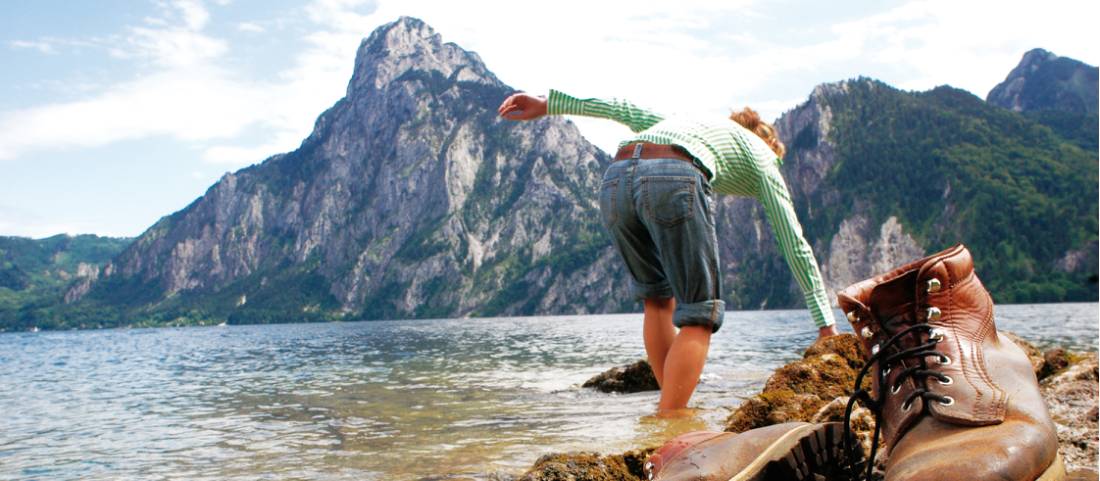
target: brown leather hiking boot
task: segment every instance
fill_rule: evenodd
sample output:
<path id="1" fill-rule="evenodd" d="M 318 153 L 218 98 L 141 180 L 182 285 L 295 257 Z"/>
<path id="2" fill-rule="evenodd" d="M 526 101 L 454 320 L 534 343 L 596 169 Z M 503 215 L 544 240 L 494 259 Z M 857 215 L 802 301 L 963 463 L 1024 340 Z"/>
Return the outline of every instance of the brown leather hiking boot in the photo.
<path id="1" fill-rule="evenodd" d="M 1013 342 L 996 332 L 992 300 L 975 274 L 971 255 L 963 245 L 958 246 L 910 263 L 891 272 L 852 285 L 838 294 L 839 303 L 862 341 L 867 362 L 855 387 L 869 371 L 873 375 L 872 392 L 857 390 L 852 399 L 861 398 L 876 415 L 876 429 L 881 431 L 889 457 L 885 467 L 886 481 L 1011 480 L 1015 481 L 1062 480 L 1066 476 L 1058 450 L 1056 433 L 1027 357 Z"/>
<path id="2" fill-rule="evenodd" d="M 769 426 L 740 433 L 720 432 L 693 432 L 675 438 L 654 453 L 646 464 L 648 479 L 663 481 L 767 481 L 826 480 L 841 479 L 838 474 L 845 465 L 841 437 L 844 429 L 841 423 L 814 424 L 796 422 Z"/>

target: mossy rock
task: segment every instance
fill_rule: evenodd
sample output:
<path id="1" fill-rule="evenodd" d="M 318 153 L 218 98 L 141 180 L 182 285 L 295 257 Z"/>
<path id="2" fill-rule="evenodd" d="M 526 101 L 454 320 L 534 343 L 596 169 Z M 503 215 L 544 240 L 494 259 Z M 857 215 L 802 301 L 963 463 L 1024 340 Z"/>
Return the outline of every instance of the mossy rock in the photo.
<path id="1" fill-rule="evenodd" d="M 852 334 L 842 334 L 844 335 L 830 336 L 819 340 L 810 346 L 804 353 L 803 358 L 807 359 L 820 356 L 824 354 L 831 354 L 836 355 L 845 360 L 850 368 L 857 370 L 861 369 L 865 363 L 861 344 L 858 338 Z"/>
<path id="2" fill-rule="evenodd" d="M 645 360 L 640 360 L 632 364 L 613 368 L 586 381 L 581 387 L 593 388 L 606 393 L 631 393 L 647 391 L 655 391 L 660 389 L 649 363 Z"/>
<path id="3" fill-rule="evenodd" d="M 768 391 L 747 400 L 732 414 L 727 419 L 727 424 L 725 430 L 731 432 L 742 432 L 761 427 L 795 421 L 808 421 L 825 402 L 822 398 L 814 394 L 796 393 L 788 389 Z"/>
<path id="4" fill-rule="evenodd" d="M 803 359 L 794 361 L 779 368 L 767 381 L 762 393 L 744 402 L 727 419 L 725 431 L 738 432 L 779 423 L 795 421 L 811 421 L 822 408 L 835 399 L 849 395 L 859 370 L 864 363 L 859 340 L 854 335 L 845 334 L 819 340 L 807 349 Z M 870 388 L 870 378 L 864 378 L 865 388 Z"/>
<path id="5" fill-rule="evenodd" d="M 643 464 L 654 448 L 649 448 L 616 455 L 602 456 L 592 452 L 550 454 L 540 457 L 532 468 L 525 473 L 518 481 L 639 481 L 644 479 Z"/>
<path id="6" fill-rule="evenodd" d="M 765 384 L 764 393 L 787 390 L 800 394 L 812 394 L 824 399 L 831 399 L 849 394 L 857 374 L 857 370 L 851 367 L 841 356 L 831 353 L 824 353 L 817 356 L 787 364 L 776 371 Z"/>

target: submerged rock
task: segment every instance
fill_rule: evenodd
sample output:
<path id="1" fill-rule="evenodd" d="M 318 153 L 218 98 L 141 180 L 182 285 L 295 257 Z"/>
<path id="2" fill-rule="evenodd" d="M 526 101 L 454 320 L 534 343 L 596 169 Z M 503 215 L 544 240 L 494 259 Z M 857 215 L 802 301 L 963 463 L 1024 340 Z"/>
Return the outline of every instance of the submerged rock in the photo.
<path id="1" fill-rule="evenodd" d="M 593 388 L 606 393 L 632 393 L 646 391 L 654 391 L 660 389 L 649 363 L 645 360 L 640 360 L 630 365 L 616 367 L 602 373 L 586 381 L 581 387 Z"/>

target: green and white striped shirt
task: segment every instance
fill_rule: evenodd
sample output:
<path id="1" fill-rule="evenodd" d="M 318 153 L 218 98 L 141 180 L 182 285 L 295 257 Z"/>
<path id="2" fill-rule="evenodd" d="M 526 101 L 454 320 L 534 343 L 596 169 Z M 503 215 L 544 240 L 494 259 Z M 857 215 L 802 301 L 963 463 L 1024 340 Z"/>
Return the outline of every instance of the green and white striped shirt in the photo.
<path id="1" fill-rule="evenodd" d="M 621 145 L 640 141 L 681 146 L 698 159 L 711 176 L 712 186 L 720 193 L 754 197 L 760 200 L 786 260 L 804 294 L 805 301 L 818 327 L 824 327 L 835 323 L 819 269 L 810 246 L 804 237 L 794 209 L 788 189 L 778 168 L 781 161 L 763 140 L 734 121 L 726 119 L 716 122 L 705 122 L 688 119 L 668 118 L 623 100 L 578 99 L 552 89 L 548 98 L 548 115 L 578 115 L 610 119 L 625 125 L 638 134 Z"/>

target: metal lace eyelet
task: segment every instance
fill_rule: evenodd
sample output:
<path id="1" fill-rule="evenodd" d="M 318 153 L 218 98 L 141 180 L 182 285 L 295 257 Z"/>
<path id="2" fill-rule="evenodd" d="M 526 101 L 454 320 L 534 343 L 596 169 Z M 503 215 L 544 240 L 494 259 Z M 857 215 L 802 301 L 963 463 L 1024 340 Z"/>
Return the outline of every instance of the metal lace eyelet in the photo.
<path id="1" fill-rule="evenodd" d="M 944 339 L 945 334 L 942 329 L 935 328 L 930 331 L 929 335 L 929 339 L 938 342 Z"/>
<path id="2" fill-rule="evenodd" d="M 950 406 L 954 404 L 955 402 L 953 398 L 949 396 L 944 396 L 944 400 L 939 400 L 940 404 L 944 405 L 945 406 Z"/>
<path id="3" fill-rule="evenodd" d="M 864 327 L 860 330 L 860 334 L 865 338 L 872 338 L 874 334 L 868 327 Z"/>
<path id="4" fill-rule="evenodd" d="M 847 319 L 851 322 L 856 322 L 860 319 L 859 318 L 856 312 L 856 311 L 850 311 L 852 312 L 847 312 L 846 315 Z"/>
<path id="5" fill-rule="evenodd" d="M 872 355 L 873 355 L 877 354 L 880 350 L 880 346 L 877 344 L 876 344 L 871 347 L 871 351 Z"/>
<path id="6" fill-rule="evenodd" d="M 903 403 L 902 408 L 903 411 L 909 411 L 912 407 L 912 402 L 910 401 L 908 402 Z"/>
<path id="7" fill-rule="evenodd" d="M 942 316 L 942 312 L 938 307 L 933 306 L 928 308 L 926 312 L 928 321 L 938 321 Z"/>
<path id="8" fill-rule="evenodd" d="M 655 465 L 651 462 L 646 462 L 643 467 L 644 472 L 646 473 L 647 477 L 648 480 L 652 480 L 654 476 L 653 470 L 654 466 Z"/>
<path id="9" fill-rule="evenodd" d="M 926 283 L 927 287 L 926 291 L 929 293 L 934 293 L 940 291 L 942 287 L 942 282 L 937 278 L 931 278 Z"/>
<path id="10" fill-rule="evenodd" d="M 887 376 L 891 373 L 892 369 L 893 368 L 887 368 L 882 371 L 882 374 L 884 377 Z"/>
<path id="11" fill-rule="evenodd" d="M 893 385 L 891 388 L 891 394 L 897 394 L 899 391 L 900 393 L 901 388 L 900 384 L 896 385 Z"/>
<path id="12" fill-rule="evenodd" d="M 949 376 L 945 375 L 942 377 L 946 378 L 946 381 L 943 380 L 939 378 L 936 378 L 937 382 L 941 383 L 940 384 L 945 386 L 953 384 L 953 380 L 954 379 Z"/>
<path id="13" fill-rule="evenodd" d="M 941 354 L 939 360 L 939 364 L 944 365 L 949 365 L 953 362 L 949 356 Z"/>

